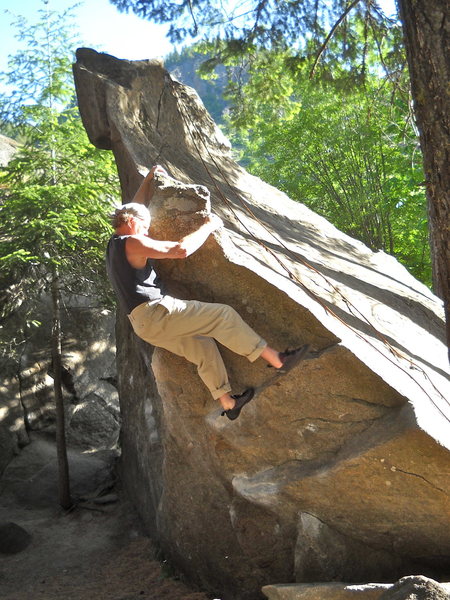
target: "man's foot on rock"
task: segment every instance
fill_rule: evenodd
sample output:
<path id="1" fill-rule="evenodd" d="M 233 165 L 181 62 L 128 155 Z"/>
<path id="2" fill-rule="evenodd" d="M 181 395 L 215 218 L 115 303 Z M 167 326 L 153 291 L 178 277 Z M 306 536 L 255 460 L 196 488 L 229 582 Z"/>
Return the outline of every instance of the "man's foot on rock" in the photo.
<path id="1" fill-rule="evenodd" d="M 227 416 L 229 420 L 234 420 L 238 418 L 242 409 L 244 405 L 251 401 L 253 397 L 255 392 L 254 388 L 249 388 L 239 395 L 234 395 L 230 396 L 235 400 L 235 405 L 232 409 L 224 410 L 221 414 L 221 416 Z"/>
<path id="2" fill-rule="evenodd" d="M 301 360 L 303 360 L 308 353 L 310 347 L 309 344 L 306 344 L 294 350 L 288 350 L 279 353 L 280 359 L 283 363 L 281 367 L 277 368 L 276 370 L 281 373 L 286 373 L 293 369 Z"/>

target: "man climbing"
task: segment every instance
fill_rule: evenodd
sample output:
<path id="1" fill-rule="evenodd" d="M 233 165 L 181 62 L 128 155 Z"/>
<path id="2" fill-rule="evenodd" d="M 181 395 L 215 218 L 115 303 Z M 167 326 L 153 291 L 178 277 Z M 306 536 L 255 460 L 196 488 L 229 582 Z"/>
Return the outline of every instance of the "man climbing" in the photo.
<path id="1" fill-rule="evenodd" d="M 199 375 L 214 398 L 218 399 L 223 409 L 222 414 L 233 420 L 238 417 L 242 409 L 254 396 L 254 388 L 248 388 L 240 395 L 232 395 L 226 370 L 215 340 L 252 362 L 261 357 L 280 372 L 286 372 L 294 367 L 307 353 L 307 345 L 293 351 L 279 352 L 268 346 L 264 340 L 247 325 L 233 308 L 223 304 L 181 300 L 164 294 L 164 285 L 158 278 L 153 267 L 153 261 L 160 259 L 184 259 L 200 248 L 211 234 L 223 225 L 219 217 L 211 214 L 197 230 L 178 241 L 162 241 L 153 239 L 148 235 L 151 219 L 150 212 L 142 202 L 153 195 L 153 174 L 158 171 L 166 174 L 163 168 L 155 165 L 150 171 L 131 202 L 117 209 L 112 216 L 112 224 L 115 230 L 109 241 L 107 249 L 107 269 L 110 280 L 121 304 L 128 316 L 134 331 L 140 338 L 153 345 L 164 348 L 196 364 Z"/>

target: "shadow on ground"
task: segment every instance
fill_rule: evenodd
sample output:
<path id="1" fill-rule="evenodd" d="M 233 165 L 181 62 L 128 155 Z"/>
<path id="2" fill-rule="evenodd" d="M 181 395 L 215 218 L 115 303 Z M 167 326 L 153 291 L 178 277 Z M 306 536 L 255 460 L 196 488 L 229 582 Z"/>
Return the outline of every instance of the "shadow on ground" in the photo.
<path id="1" fill-rule="evenodd" d="M 29 535 L 23 537 L 23 548 L 19 552 L 17 544 L 7 544 L 6 536 L 0 537 L 0 587 L 2 600 L 92 600 L 156 600 L 209 600 L 205 594 L 191 589 L 171 573 L 167 565 L 156 560 L 156 548 L 144 532 L 138 517 L 115 481 L 114 468 L 116 457 L 113 452 L 88 453 L 72 450 L 69 457 L 73 495 L 80 501 L 73 510 L 66 512 L 59 507 L 57 500 L 57 463 L 54 443 L 47 438 L 34 434 L 31 442 L 6 468 L 0 481 L 0 532 L 8 530 L 9 524 L 13 523 Z"/>

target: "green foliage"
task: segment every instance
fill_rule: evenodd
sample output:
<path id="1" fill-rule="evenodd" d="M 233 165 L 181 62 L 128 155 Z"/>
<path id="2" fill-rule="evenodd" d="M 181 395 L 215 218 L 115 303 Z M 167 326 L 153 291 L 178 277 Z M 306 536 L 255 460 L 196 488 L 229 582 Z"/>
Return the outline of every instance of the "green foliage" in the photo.
<path id="1" fill-rule="evenodd" d="M 107 161 L 103 164 L 88 158 L 90 148 L 77 146 L 81 154 L 74 154 L 70 146 L 82 134 L 80 122 L 73 122 L 74 129 L 69 133 L 66 126 L 62 131 L 57 130 L 58 136 L 64 135 L 69 142 L 69 153 L 58 154 L 53 163 L 45 144 L 40 147 L 25 145 L 4 171 L 3 183 L 5 192 L 4 200 L 0 208 L 0 218 L 2 222 L 2 235 L 0 239 L 0 264 L 2 269 L 13 268 L 16 255 L 20 266 L 25 262 L 37 264 L 49 271 L 55 266 L 62 267 L 66 278 L 73 275 L 75 279 L 83 280 L 102 258 L 101 245 L 110 230 L 106 215 L 111 206 L 109 190 L 115 183 Z M 58 146 L 55 136 L 53 148 Z"/>
<path id="2" fill-rule="evenodd" d="M 47 3 L 43 2 L 43 8 L 38 11 L 39 21 L 33 24 L 29 23 L 24 16 L 14 15 L 8 11 L 12 18 L 12 24 L 16 30 L 16 38 L 23 46 L 17 53 L 8 57 L 7 71 L 0 74 L 2 82 L 7 84 L 9 92 L 0 98 L 0 120 L 3 128 L 13 123 L 16 133 L 22 133 L 33 121 L 34 111 L 39 106 L 57 111 L 66 108 L 68 103 L 73 101 L 74 90 L 71 69 L 73 48 L 79 43 L 76 32 L 70 25 L 73 15 L 74 6 L 60 13 L 50 10 Z"/>
<path id="3" fill-rule="evenodd" d="M 321 54 L 320 62 L 324 76 L 332 76 L 337 63 L 350 79 L 365 78 L 367 58 L 370 52 L 377 52 L 387 31 L 397 24 L 386 17 L 375 1 L 369 0 L 350 2 L 346 0 L 309 0 L 295 1 L 249 0 L 243 3 L 224 3 L 218 0 L 110 0 L 121 11 L 131 11 L 141 17 L 157 23 L 170 23 L 169 36 L 172 42 L 178 43 L 192 37 L 208 42 L 208 65 L 212 70 L 219 64 L 228 64 L 230 60 L 251 62 L 253 53 L 260 50 L 285 51 L 288 47 L 294 51 L 295 61 L 304 62 Z M 392 68 L 394 63 L 398 61 L 398 51 L 401 43 L 399 36 L 397 45 L 391 47 L 390 57 L 382 57 L 386 67 Z M 333 29 L 332 43 L 326 45 L 325 52 L 322 46 L 328 34 Z"/>
<path id="4" fill-rule="evenodd" d="M 71 76 L 72 48 L 69 33 L 71 25 L 68 13 L 59 14 L 43 8 L 38 24 L 28 26 L 24 18 L 17 18 L 15 26 L 20 26 L 20 37 L 27 47 L 9 59 L 9 71 L 1 77 L 11 91 L 2 95 L 0 99 L 4 131 L 20 131 L 22 146 L 8 165 L 0 170 L 0 222 L 0 277 L 2 284 L 2 317 L 6 316 L 24 301 L 24 320 L 29 320 L 43 293 L 48 292 L 55 274 L 59 274 L 63 293 L 106 293 L 103 260 L 105 243 L 110 233 L 107 215 L 118 196 L 118 184 L 112 154 L 95 149 L 89 142 L 75 106 L 74 88 Z"/>
<path id="5" fill-rule="evenodd" d="M 408 103 L 398 94 L 392 103 L 393 85 L 377 77 L 370 77 L 364 87 L 351 87 L 345 92 L 331 83 L 310 81 L 306 78 L 294 80 L 279 67 L 267 76 L 275 80 L 280 102 L 265 102 L 261 90 L 267 82 L 253 78 L 244 89 L 245 102 L 233 121 L 241 127 L 233 139 L 241 148 L 242 158 L 249 170 L 284 191 L 292 198 L 302 202 L 334 223 L 339 229 L 362 241 L 374 250 L 383 250 L 396 256 L 417 277 L 429 285 L 431 280 L 424 179 L 417 137 L 410 122 Z M 285 61 L 279 57 L 279 65 Z"/>

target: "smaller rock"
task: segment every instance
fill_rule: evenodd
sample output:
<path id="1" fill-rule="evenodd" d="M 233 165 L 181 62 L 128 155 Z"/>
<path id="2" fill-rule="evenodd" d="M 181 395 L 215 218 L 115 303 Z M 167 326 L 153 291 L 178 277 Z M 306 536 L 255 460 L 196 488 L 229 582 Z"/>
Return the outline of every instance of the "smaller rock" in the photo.
<path id="1" fill-rule="evenodd" d="M 408 576 L 402 578 L 397 582 L 388 590 L 381 595 L 380 600 L 450 600 L 450 584 L 441 584 L 433 580 L 423 576 Z"/>
<path id="2" fill-rule="evenodd" d="M 11 522 L 7 522 L 5 523 L 0 523 L 0 553 L 5 554 L 15 554 L 24 550 L 31 542 L 32 536 L 24 529 L 15 523 Z"/>
<path id="3" fill-rule="evenodd" d="M 15 153 L 19 150 L 20 144 L 14 140 L 3 135 L 0 135 L 0 166 L 6 166 L 10 161 L 13 157 Z"/>
<path id="4" fill-rule="evenodd" d="M 263 594 L 270 600 L 378 600 L 384 591 L 390 588 L 391 584 L 381 584 L 373 583 L 353 585 L 337 582 L 329 582 L 327 583 L 299 584 L 277 584 L 264 586 L 262 589 Z"/>

